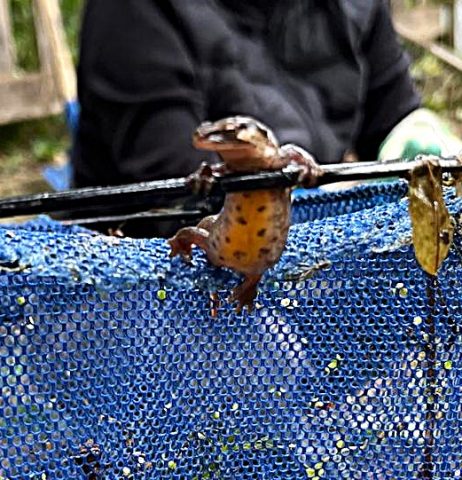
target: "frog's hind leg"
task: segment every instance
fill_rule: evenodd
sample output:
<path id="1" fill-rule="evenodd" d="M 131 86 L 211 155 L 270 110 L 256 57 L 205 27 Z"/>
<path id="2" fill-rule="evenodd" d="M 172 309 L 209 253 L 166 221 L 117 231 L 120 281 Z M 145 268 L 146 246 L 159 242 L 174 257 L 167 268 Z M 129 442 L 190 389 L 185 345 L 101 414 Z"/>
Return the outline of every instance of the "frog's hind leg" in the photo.
<path id="1" fill-rule="evenodd" d="M 200 248 L 207 252 L 208 247 L 207 245 L 207 241 L 209 237 L 209 232 L 216 220 L 217 216 L 209 216 L 202 219 L 196 227 L 186 227 L 181 229 L 171 238 L 167 241 L 170 245 L 171 249 L 170 257 L 173 257 L 177 255 L 181 255 L 187 261 L 191 260 L 192 245 L 196 245 Z"/>
<path id="2" fill-rule="evenodd" d="M 257 286 L 261 278 L 261 274 L 256 275 L 246 275 L 244 282 L 234 289 L 229 299 L 231 302 L 236 301 L 238 302 L 237 311 L 240 312 L 242 308 L 247 307 L 250 313 L 253 307 L 253 302 L 257 294 Z"/>

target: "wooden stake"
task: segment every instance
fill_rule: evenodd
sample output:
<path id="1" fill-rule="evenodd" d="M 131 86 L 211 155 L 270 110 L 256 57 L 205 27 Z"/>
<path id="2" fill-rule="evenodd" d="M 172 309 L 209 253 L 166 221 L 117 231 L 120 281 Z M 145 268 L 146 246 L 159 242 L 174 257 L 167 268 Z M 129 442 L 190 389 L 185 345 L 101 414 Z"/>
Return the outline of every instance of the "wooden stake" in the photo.
<path id="1" fill-rule="evenodd" d="M 55 81 L 59 98 L 64 102 L 76 99 L 76 77 L 71 55 L 70 51 L 67 44 L 58 0 L 34 0 L 34 8 L 39 52 L 42 68 L 42 70 L 50 70 Z"/>
<path id="2" fill-rule="evenodd" d="M 8 0 L 0 0 L 0 74 L 11 73 L 14 71 L 15 61 L 15 45 L 11 25 Z"/>

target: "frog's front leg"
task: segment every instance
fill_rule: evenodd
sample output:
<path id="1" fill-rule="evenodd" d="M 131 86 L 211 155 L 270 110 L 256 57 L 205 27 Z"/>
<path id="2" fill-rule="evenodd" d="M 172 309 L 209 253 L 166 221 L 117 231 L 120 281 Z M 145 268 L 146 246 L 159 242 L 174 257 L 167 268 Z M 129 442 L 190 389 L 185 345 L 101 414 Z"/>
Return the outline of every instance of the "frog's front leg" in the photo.
<path id="1" fill-rule="evenodd" d="M 294 144 L 284 144 L 279 150 L 281 158 L 285 160 L 285 165 L 294 164 L 301 168 L 298 179 L 298 183 L 305 188 L 310 188 L 316 186 L 318 178 L 323 175 L 323 171 L 317 163 L 312 155 L 302 148 Z"/>
<path id="2" fill-rule="evenodd" d="M 181 229 L 171 238 L 167 241 L 170 245 L 171 249 L 170 257 L 173 257 L 180 254 L 185 260 L 190 261 L 191 259 L 192 245 L 196 245 L 207 253 L 208 249 L 208 243 L 209 233 L 218 216 L 219 215 L 212 215 L 201 220 L 196 227 L 186 227 Z"/>
<path id="3" fill-rule="evenodd" d="M 203 162 L 198 169 L 187 177 L 187 182 L 190 187 L 195 194 L 200 194 L 204 195 L 209 193 L 211 190 L 215 181 L 215 176 L 221 176 L 228 173 L 228 169 L 223 163 L 215 164 L 210 164 Z"/>
<path id="4" fill-rule="evenodd" d="M 242 308 L 247 307 L 250 312 L 253 307 L 253 302 L 257 294 L 257 286 L 262 276 L 260 273 L 255 275 L 246 275 L 244 282 L 237 287 L 233 290 L 229 300 L 231 302 L 238 301 L 237 312 L 240 312 Z"/>

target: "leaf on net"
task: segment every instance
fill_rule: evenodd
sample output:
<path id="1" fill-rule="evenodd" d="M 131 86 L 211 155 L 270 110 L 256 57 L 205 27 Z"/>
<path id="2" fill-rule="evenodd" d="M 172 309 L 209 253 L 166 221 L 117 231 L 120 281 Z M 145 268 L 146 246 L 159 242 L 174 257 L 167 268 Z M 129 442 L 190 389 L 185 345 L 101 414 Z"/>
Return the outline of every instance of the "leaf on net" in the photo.
<path id="1" fill-rule="evenodd" d="M 453 233 L 453 224 L 444 201 L 442 185 L 442 171 L 436 158 L 430 156 L 422 159 L 420 163 L 412 170 L 409 185 L 409 210 L 412 224 L 414 249 L 416 257 L 423 270 L 432 275 L 436 275 L 439 268 L 447 256 L 452 243 Z"/>

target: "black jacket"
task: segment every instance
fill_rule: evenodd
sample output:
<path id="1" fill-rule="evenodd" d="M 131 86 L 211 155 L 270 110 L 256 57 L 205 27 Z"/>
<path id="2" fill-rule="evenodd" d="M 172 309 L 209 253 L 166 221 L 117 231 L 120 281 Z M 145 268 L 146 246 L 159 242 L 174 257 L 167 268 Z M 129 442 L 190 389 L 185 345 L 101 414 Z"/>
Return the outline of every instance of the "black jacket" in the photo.
<path id="1" fill-rule="evenodd" d="M 398 121 L 420 105 L 408 74 L 408 61 L 392 29 L 387 0 L 88 0 L 82 31 L 81 55 L 78 73 L 81 118 L 74 155 L 75 186 L 105 185 L 185 175 L 193 171 L 208 154 L 194 150 L 191 144 L 191 133 L 201 121 L 236 114 L 253 115 L 271 126 L 282 143 L 294 142 L 312 152 L 320 163 L 340 162 L 346 150 L 355 149 L 363 160 L 375 159 L 381 141 Z"/>

